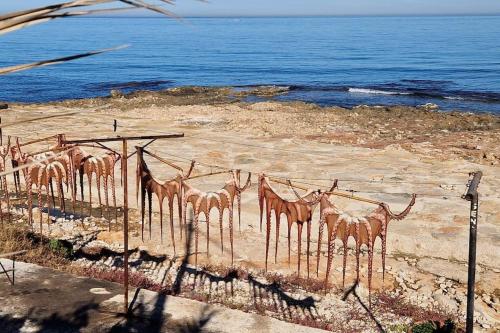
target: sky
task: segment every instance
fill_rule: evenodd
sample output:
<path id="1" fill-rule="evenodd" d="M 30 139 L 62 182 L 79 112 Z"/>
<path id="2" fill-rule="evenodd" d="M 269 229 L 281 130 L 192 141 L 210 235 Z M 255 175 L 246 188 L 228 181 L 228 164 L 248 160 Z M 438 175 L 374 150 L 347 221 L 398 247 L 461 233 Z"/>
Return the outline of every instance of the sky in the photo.
<path id="1" fill-rule="evenodd" d="M 204 2 L 195 0 L 177 0 L 175 6 L 165 6 L 180 16 L 289 16 L 342 15 L 442 15 L 465 14 L 469 15 L 482 14 L 493 14 L 500 15 L 500 0 L 494 0 L 209 0 Z M 1 1 L 0 12 L 4 12 L 62 2 L 63 0 L 24 0 L 20 1 Z"/>

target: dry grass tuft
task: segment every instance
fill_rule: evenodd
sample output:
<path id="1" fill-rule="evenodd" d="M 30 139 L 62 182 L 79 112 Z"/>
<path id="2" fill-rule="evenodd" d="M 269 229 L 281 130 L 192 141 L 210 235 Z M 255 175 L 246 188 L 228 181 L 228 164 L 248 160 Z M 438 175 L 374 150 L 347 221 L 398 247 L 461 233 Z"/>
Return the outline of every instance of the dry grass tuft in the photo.
<path id="1" fill-rule="evenodd" d="M 70 260 L 64 257 L 62 253 L 52 250 L 50 246 L 50 240 L 47 238 L 31 231 L 28 226 L 12 225 L 5 225 L 0 231 L 0 253 L 14 252 L 17 251 L 28 250 L 28 252 L 22 255 L 17 256 L 16 260 L 37 264 L 43 266 L 61 270 L 63 270 L 70 265 Z"/>

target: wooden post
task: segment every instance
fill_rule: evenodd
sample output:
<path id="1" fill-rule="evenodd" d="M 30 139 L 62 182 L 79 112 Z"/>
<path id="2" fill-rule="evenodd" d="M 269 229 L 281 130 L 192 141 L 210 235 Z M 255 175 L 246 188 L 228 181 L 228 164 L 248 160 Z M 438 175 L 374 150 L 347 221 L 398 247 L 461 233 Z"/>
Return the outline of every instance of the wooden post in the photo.
<path id="1" fill-rule="evenodd" d="M 117 130 L 117 121 L 118 120 L 114 119 L 113 126 L 113 132 L 116 132 Z"/>
<path id="2" fill-rule="evenodd" d="M 122 143 L 122 155 L 121 160 L 122 166 L 123 188 L 124 194 L 123 201 L 124 199 L 123 208 L 123 216 L 124 256 L 124 313 L 128 315 L 128 290 L 129 292 L 128 273 L 129 264 L 128 261 L 128 184 L 127 161 L 127 157 L 128 153 L 127 148 L 127 140 L 123 138 Z"/>

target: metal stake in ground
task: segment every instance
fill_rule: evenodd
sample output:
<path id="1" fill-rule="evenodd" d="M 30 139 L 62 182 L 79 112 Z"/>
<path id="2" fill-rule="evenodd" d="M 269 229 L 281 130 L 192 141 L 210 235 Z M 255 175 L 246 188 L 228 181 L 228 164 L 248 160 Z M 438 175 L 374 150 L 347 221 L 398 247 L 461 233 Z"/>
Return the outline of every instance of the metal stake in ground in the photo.
<path id="1" fill-rule="evenodd" d="M 472 178 L 468 183 L 466 192 L 463 197 L 466 200 L 471 202 L 470 215 L 470 225 L 469 248 L 468 271 L 468 281 L 467 304 L 466 333 L 473 333 L 474 317 L 474 303 L 475 283 L 476 261 L 476 243 L 477 233 L 478 211 L 478 194 L 477 189 L 482 177 L 482 172 L 479 171 L 472 174 Z"/>

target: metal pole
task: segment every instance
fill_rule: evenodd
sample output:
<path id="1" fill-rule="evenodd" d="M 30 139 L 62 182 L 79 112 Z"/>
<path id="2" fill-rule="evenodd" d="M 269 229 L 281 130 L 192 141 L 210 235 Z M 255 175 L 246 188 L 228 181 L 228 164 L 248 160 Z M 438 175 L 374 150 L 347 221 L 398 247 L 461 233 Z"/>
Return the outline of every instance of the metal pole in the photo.
<path id="1" fill-rule="evenodd" d="M 128 270 L 129 266 L 128 261 L 128 185 L 127 162 L 127 141 L 125 138 L 122 142 L 122 152 L 121 161 L 122 165 L 123 187 L 124 194 L 123 215 L 124 256 L 124 313 L 127 314 L 128 310 L 128 293 L 129 285 L 128 276 L 129 278 Z"/>
<path id="2" fill-rule="evenodd" d="M 478 198 L 479 196 L 477 190 L 482 177 L 482 172 L 479 171 L 474 173 L 471 181 L 469 182 L 466 194 L 462 197 L 466 200 L 471 202 L 470 211 L 470 224 L 469 247 L 468 272 L 467 305 L 466 332 L 471 333 L 473 332 L 474 320 L 474 309 L 475 287 L 476 259 L 476 245 L 477 233 L 478 211 Z"/>

